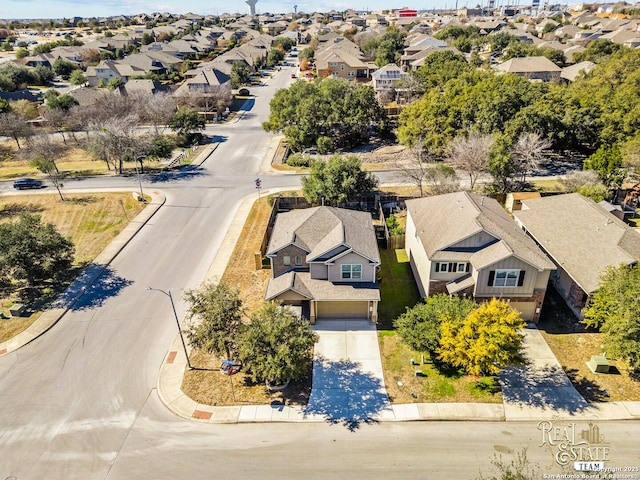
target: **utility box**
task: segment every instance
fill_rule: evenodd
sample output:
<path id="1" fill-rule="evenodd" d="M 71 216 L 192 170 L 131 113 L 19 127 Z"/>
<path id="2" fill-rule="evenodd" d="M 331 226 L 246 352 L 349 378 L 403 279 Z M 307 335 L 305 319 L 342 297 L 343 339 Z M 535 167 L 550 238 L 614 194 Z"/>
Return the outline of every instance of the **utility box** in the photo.
<path id="1" fill-rule="evenodd" d="M 587 363 L 588 367 L 590 368 L 593 373 L 609 373 L 610 365 L 608 360 L 605 356 L 601 355 L 593 355 Z"/>
<path id="2" fill-rule="evenodd" d="M 26 305 L 18 303 L 17 303 L 8 308 L 10 309 L 9 310 L 11 317 L 21 317 L 25 316 L 26 312 Z"/>

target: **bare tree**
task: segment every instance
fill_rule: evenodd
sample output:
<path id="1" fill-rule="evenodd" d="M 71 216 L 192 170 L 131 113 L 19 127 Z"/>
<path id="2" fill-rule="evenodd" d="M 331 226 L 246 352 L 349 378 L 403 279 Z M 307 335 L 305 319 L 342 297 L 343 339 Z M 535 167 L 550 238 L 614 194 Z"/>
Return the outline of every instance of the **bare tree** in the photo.
<path id="1" fill-rule="evenodd" d="M 63 201 L 65 200 L 62 193 L 62 186 L 63 188 L 62 180 L 63 176 L 58 169 L 55 163 L 52 159 L 42 156 L 32 159 L 32 165 L 45 174 L 49 180 L 50 180 L 57 190 L 61 200 Z"/>
<path id="2" fill-rule="evenodd" d="M 55 108 L 45 108 L 43 112 L 43 116 L 46 121 L 48 126 L 52 131 L 61 135 L 64 144 L 66 144 L 66 138 L 65 133 L 69 127 L 67 127 L 69 116 L 68 111 L 63 109 Z"/>
<path id="3" fill-rule="evenodd" d="M 470 188 L 473 189 L 480 174 L 487 172 L 489 165 L 490 153 L 495 139 L 489 135 L 476 132 L 472 132 L 465 136 L 458 136 L 451 141 L 447 148 L 447 154 L 450 164 L 455 168 L 462 170 L 469 176 L 470 182 Z"/>
<path id="4" fill-rule="evenodd" d="M 27 147 L 21 154 L 30 160 L 30 164 L 46 175 L 57 190 L 61 200 L 65 201 L 61 190 L 63 186 L 62 182 L 63 176 L 58 167 L 56 161 L 63 155 L 65 148 L 63 144 L 54 140 L 52 136 L 48 134 L 34 135 L 27 139 Z"/>
<path id="5" fill-rule="evenodd" d="M 135 135 L 135 129 L 139 122 L 139 117 L 133 114 L 129 114 L 124 116 L 118 116 L 102 120 L 96 120 L 91 123 L 89 128 L 95 134 L 91 136 L 89 148 L 96 158 L 105 161 L 109 169 L 113 168 L 118 173 L 122 173 L 123 162 L 127 158 L 135 156 L 137 152 L 142 150 L 140 142 Z"/>
<path id="6" fill-rule="evenodd" d="M 544 151 L 551 147 L 551 140 L 541 137 L 538 133 L 532 132 L 522 132 L 512 147 L 512 158 L 514 162 L 515 171 L 520 174 L 522 183 L 526 183 L 526 177 L 529 172 L 537 170 L 545 158 Z"/>
<path id="7" fill-rule="evenodd" d="M 432 157 L 424 147 L 424 142 L 420 139 L 412 144 L 411 152 L 412 154 L 408 162 L 400 162 L 396 163 L 397 174 L 399 181 L 409 181 L 418 187 L 420 197 L 424 197 L 424 183 L 429 171 L 429 161 L 433 161 Z"/>
<path id="8" fill-rule="evenodd" d="M 219 113 L 225 110 L 225 108 L 231 105 L 233 98 L 231 92 L 227 91 L 220 92 L 220 91 L 203 92 L 199 91 L 189 91 L 186 95 L 179 98 L 178 101 L 181 106 L 185 106 L 193 108 L 199 111 L 210 112 L 215 111 Z"/>
<path id="9" fill-rule="evenodd" d="M 28 123 L 22 116 L 10 111 L 11 112 L 0 113 L 0 136 L 4 136 L 12 138 L 16 143 L 18 149 L 21 149 L 20 138 L 27 138 L 32 135 L 32 131 Z"/>
<path id="10" fill-rule="evenodd" d="M 414 101 L 421 97 L 424 91 L 424 87 L 422 83 L 412 71 L 407 76 L 399 80 L 396 89 L 397 96 L 399 103 L 401 98 L 403 103 L 409 103 Z"/>
<path id="11" fill-rule="evenodd" d="M 154 95 L 145 94 L 138 97 L 134 95 L 134 97 L 130 99 L 142 106 L 140 113 L 141 120 L 153 126 L 156 134 L 162 134 L 165 127 L 169 122 L 176 109 L 176 102 L 170 94 L 166 93 L 152 94 Z"/>
<path id="12" fill-rule="evenodd" d="M 26 151 L 22 154 L 26 156 L 32 163 L 41 158 L 49 160 L 52 164 L 51 167 L 57 174 L 59 171 L 56 162 L 62 155 L 64 151 L 64 146 L 57 142 L 48 134 L 41 135 L 34 135 L 27 139 L 27 146 Z M 43 173 L 47 173 L 44 170 Z"/>
<path id="13" fill-rule="evenodd" d="M 603 185 L 597 173 L 592 170 L 584 170 L 580 171 L 573 171 L 560 178 L 560 182 L 564 185 L 567 191 L 574 192 L 585 186 L 590 186 Z"/>
<path id="14" fill-rule="evenodd" d="M 452 167 L 441 163 L 435 164 L 427 164 L 426 167 L 425 183 L 430 186 L 433 193 L 437 195 L 459 191 L 460 189 L 460 181 L 455 171 Z"/>

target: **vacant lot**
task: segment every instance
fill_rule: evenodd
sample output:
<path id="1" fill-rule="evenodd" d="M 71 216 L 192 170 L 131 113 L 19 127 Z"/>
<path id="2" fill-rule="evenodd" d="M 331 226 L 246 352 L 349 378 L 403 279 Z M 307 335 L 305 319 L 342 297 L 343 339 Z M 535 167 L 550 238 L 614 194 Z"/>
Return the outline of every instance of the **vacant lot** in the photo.
<path id="1" fill-rule="evenodd" d="M 0 222 L 12 221 L 22 213 L 28 213 L 40 215 L 43 221 L 54 224 L 61 233 L 72 240 L 75 246 L 77 274 L 81 267 L 94 259 L 129 222 L 144 208 L 144 204 L 135 201 L 130 193 L 75 194 L 65 195 L 66 201 L 62 202 L 56 194 L 52 192 L 45 194 L 16 195 L 0 196 Z M 31 290 L 27 291 L 9 292 L 0 295 L 0 310 L 8 316 L 8 307 L 16 301 L 40 304 L 53 299 L 66 285 L 48 285 L 37 291 Z M 28 327 L 38 317 L 39 311 L 29 317 L 0 320 L 0 341 L 4 341 Z"/>

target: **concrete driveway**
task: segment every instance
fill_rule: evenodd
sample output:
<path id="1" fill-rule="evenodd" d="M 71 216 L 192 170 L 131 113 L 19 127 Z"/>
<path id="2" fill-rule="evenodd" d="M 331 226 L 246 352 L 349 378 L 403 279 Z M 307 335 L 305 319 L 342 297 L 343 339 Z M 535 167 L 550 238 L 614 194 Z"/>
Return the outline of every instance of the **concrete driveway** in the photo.
<path id="1" fill-rule="evenodd" d="M 522 332 L 524 336 L 523 347 L 526 364 L 522 366 L 510 367 L 503 370 L 499 375 L 502 388 L 505 415 L 507 419 L 533 420 L 553 416 L 557 418 L 566 417 L 571 418 L 577 414 L 587 412 L 590 406 L 574 387 L 558 361 L 535 325 L 530 323 Z"/>
<path id="2" fill-rule="evenodd" d="M 313 384 L 311 396 L 304 413 L 324 416 L 329 423 L 341 423 L 354 430 L 360 423 L 372 423 L 385 414 L 391 414 L 390 403 L 386 392 L 376 329 L 375 325 L 366 320 L 344 319 L 346 320 L 319 320 L 313 328 L 320 337 L 315 347 L 313 373 Z"/>

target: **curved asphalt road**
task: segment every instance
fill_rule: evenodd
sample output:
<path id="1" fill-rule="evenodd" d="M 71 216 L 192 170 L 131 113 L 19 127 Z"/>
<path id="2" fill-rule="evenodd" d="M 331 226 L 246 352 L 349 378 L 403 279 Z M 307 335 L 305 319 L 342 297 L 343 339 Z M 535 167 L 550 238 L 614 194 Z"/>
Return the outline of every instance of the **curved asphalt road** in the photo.
<path id="1" fill-rule="evenodd" d="M 535 423 L 421 423 L 362 425 L 354 430 L 322 424 L 208 425 L 181 420 L 168 412 L 160 402 L 155 389 L 159 367 L 176 333 L 168 298 L 144 289 L 149 286 L 172 291 L 179 301 L 183 289 L 196 287 L 203 279 L 241 198 L 255 193 L 253 178 L 262 174 L 264 189 L 298 184 L 297 176 L 266 177 L 259 166 L 270 137 L 259 125 L 267 117 L 268 99 L 275 89 L 290 82 L 287 68 L 265 87 L 257 88 L 256 104 L 240 122 L 212 129 L 225 140 L 199 170 L 145 184 L 145 188 L 156 188 L 165 194 L 167 202 L 112 263 L 100 280 L 49 332 L 17 351 L 0 358 L 0 479 L 119 479 L 380 478 L 474 478 L 481 467 L 485 472 L 494 453 L 504 453 L 510 460 L 512 452 L 529 445 L 529 456 L 543 465 L 550 464 L 548 452 L 539 447 L 540 439 Z M 637 448 L 638 422 L 607 422 L 599 427 L 611 445 L 611 456 L 616 465 L 640 465 Z M 104 180 L 86 179 L 67 187 L 91 188 L 105 185 Z M 110 186 L 135 188 L 135 179 L 113 179 Z M 177 301 L 178 313 L 182 319 L 185 305 Z"/>

